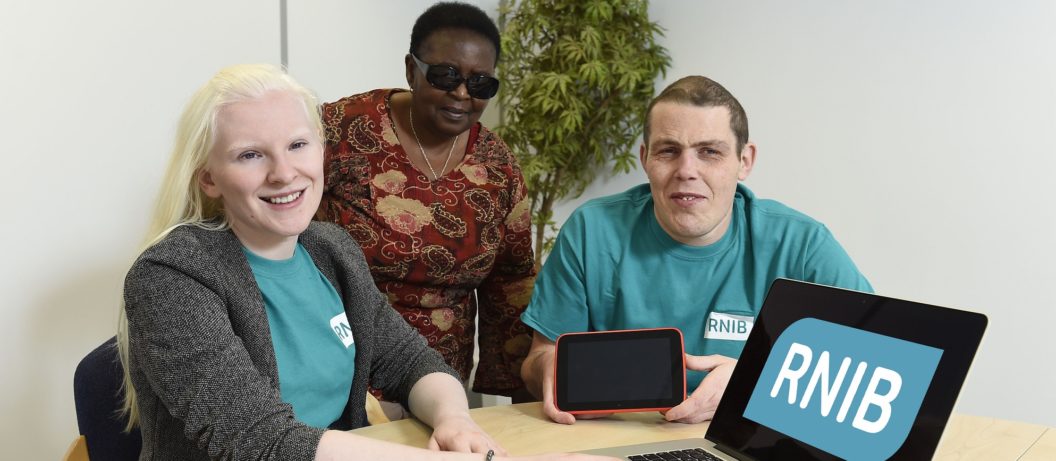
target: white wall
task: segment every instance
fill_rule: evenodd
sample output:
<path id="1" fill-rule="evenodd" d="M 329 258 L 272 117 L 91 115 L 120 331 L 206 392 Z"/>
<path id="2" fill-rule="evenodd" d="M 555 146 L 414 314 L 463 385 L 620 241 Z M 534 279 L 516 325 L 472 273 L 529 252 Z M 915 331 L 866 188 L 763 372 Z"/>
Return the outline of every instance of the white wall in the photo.
<path id="1" fill-rule="evenodd" d="M 43 0 L 35 2 L 6 2 L 0 17 L 0 55 L 3 59 L 0 87 L 0 131 L 7 142 L 0 174 L 7 195 L 0 241 L 0 290 L 5 321 L 0 324 L 0 443 L 5 459 L 58 459 L 78 432 L 73 404 L 72 377 L 75 366 L 87 352 L 114 334 L 120 289 L 124 273 L 142 238 L 179 112 L 190 93 L 220 67 L 237 61 L 279 61 L 278 2 L 193 0 L 173 2 Z"/>
<path id="2" fill-rule="evenodd" d="M 1053 406 L 1044 404 L 1047 390 L 1056 387 L 1056 368 L 1042 363 L 1055 349 L 1049 335 L 1055 302 L 1046 282 L 1056 277 L 1056 269 L 1041 258 L 1055 256 L 1056 210 L 1044 202 L 1046 175 L 1054 166 L 1056 114 L 1055 7 L 1045 0 L 975 1 L 679 1 L 654 1 L 650 12 L 669 31 L 664 41 L 675 63 L 662 85 L 691 72 L 711 76 L 729 87 L 748 109 L 753 138 L 762 146 L 757 169 L 746 183 L 762 196 L 780 199 L 828 224 L 881 293 L 986 312 L 992 327 L 959 406 L 960 411 L 1056 425 Z M 77 432 L 71 387 L 74 366 L 87 351 L 113 334 L 121 281 L 141 239 L 179 111 L 189 94 L 219 67 L 236 62 L 279 62 L 279 3 L 248 0 L 159 2 L 47 0 L 9 3 L 0 17 L 0 133 L 9 142 L 0 176 L 8 192 L 0 241 L 0 302 L 7 320 L 0 324 L 0 443 L 7 459 L 58 459 Z M 431 1 L 391 2 L 316 0 L 288 5 L 290 71 L 328 100 L 374 87 L 404 85 L 402 63 L 413 18 Z M 591 197 L 622 190 L 644 179 L 640 171 L 599 184 L 586 193 Z M 493 12 L 498 0 L 478 2 Z"/>
<path id="3" fill-rule="evenodd" d="M 989 329 L 956 411 L 1056 425 L 1056 406 L 1048 393 L 1056 387 L 1052 328 L 1056 325 L 1056 293 L 1049 284 L 1056 276 L 1056 208 L 1049 198 L 1052 171 L 1056 168 L 1056 28 L 1056 4 L 1042 0 L 985 1 L 931 0 L 840 1 L 665 1 L 653 1 L 650 15 L 668 30 L 664 42 L 674 63 L 658 89 L 684 75 L 700 74 L 715 78 L 737 96 L 748 112 L 751 136 L 761 147 L 754 172 L 746 182 L 761 197 L 778 199 L 827 223 L 880 294 L 981 312 L 990 317 Z M 617 192 L 645 180 L 642 171 L 596 183 L 581 199 L 563 205 L 556 214 L 562 219 L 583 199 Z"/>

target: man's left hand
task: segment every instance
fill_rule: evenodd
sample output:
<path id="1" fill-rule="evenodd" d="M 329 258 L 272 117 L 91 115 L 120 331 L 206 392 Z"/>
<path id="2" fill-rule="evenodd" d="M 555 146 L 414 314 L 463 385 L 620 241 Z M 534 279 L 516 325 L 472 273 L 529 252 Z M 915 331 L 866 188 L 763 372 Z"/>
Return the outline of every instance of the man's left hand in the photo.
<path id="1" fill-rule="evenodd" d="M 665 419 L 672 422 L 691 423 L 698 423 L 712 419 L 737 362 L 735 359 L 720 355 L 698 356 L 686 354 L 686 367 L 690 370 L 709 372 L 698 387 L 685 401 L 665 412 Z"/>

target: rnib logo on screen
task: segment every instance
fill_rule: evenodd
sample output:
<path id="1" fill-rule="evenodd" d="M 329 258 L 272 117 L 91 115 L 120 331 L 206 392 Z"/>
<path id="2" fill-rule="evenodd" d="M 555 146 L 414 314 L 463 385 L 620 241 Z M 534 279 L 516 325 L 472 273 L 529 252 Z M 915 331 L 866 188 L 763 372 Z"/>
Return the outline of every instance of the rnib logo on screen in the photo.
<path id="1" fill-rule="evenodd" d="M 745 417 L 844 459 L 859 460 L 881 460 L 890 458 L 906 440 L 942 355 L 942 350 L 808 317 L 793 323 L 780 335 L 767 360 L 744 413 Z"/>

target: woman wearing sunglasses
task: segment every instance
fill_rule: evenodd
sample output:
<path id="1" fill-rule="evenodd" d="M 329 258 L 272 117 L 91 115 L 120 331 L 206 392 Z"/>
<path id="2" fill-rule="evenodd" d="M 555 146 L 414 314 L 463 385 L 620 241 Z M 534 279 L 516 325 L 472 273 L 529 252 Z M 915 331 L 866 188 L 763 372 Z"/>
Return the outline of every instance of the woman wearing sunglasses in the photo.
<path id="1" fill-rule="evenodd" d="M 473 367 L 475 319 L 480 308 L 479 365 L 472 388 L 477 392 L 510 396 L 524 387 L 518 370 L 532 340 L 519 318 L 529 299 L 534 278 L 529 211 L 522 173 L 505 142 L 477 121 L 500 86 L 494 72 L 501 52 L 497 26 L 477 7 L 460 3 L 437 3 L 422 14 L 413 27 L 409 52 L 404 59 L 408 89 L 378 89 L 322 105 L 326 136 L 326 187 L 318 218 L 341 224 L 363 249 L 377 285 L 407 322 L 414 326 L 466 382 Z M 383 405 L 392 418 L 399 407 Z"/>

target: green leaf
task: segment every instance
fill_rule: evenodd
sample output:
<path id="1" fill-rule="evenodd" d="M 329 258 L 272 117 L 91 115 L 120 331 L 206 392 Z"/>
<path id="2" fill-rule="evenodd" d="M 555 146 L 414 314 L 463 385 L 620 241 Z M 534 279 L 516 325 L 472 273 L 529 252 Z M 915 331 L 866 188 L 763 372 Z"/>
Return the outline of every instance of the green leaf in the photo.
<path id="1" fill-rule="evenodd" d="M 503 53 L 498 72 L 504 83 L 498 97 L 501 125 L 496 129 L 519 160 L 532 203 L 532 223 L 536 235 L 544 236 L 535 245 L 541 256 L 552 244 L 556 229 L 552 216 L 553 205 L 580 193 L 600 175 L 627 173 L 637 167 L 637 147 L 644 110 L 653 94 L 654 83 L 671 65 L 667 51 L 654 40 L 663 33 L 663 28 L 648 19 L 648 1 L 641 0 L 500 0 L 500 19 Z"/>

